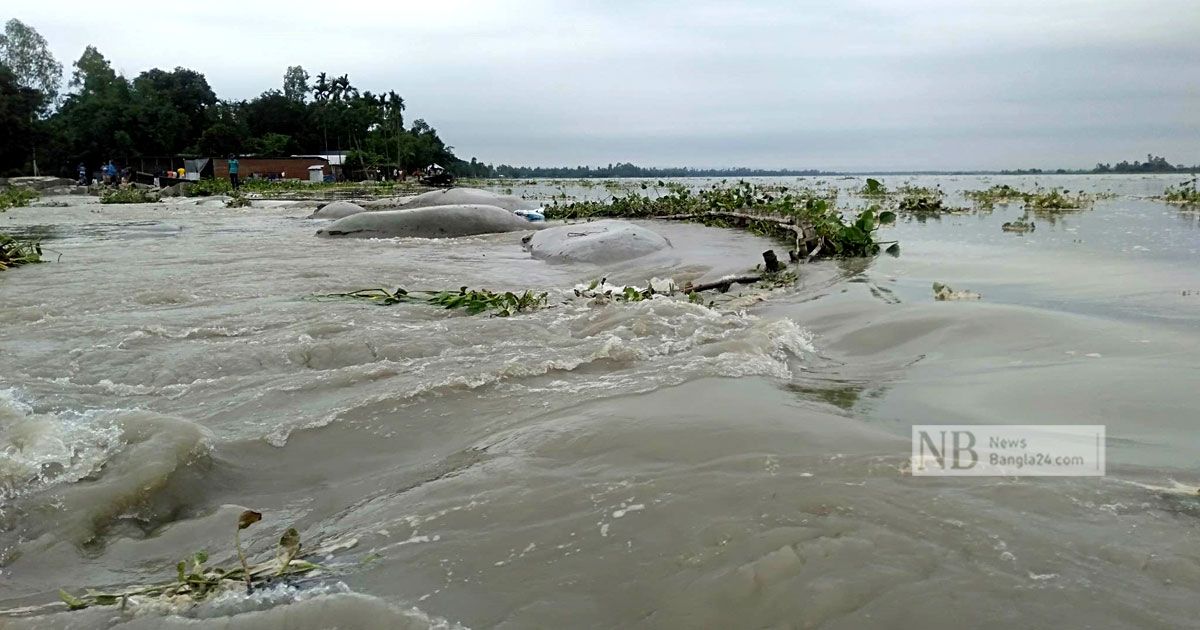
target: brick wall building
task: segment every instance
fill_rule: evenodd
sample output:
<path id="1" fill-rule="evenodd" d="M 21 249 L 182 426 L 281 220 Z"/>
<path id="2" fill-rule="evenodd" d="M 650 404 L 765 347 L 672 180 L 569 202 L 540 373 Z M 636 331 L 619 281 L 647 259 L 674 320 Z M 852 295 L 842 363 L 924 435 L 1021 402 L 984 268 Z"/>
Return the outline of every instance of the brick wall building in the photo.
<path id="1" fill-rule="evenodd" d="M 297 158 L 290 157 L 276 158 L 262 158 L 247 157 L 239 159 L 239 178 L 245 180 L 257 175 L 263 178 L 268 177 L 305 180 L 309 179 L 309 166 L 322 166 L 322 175 L 331 175 L 332 171 L 327 159 L 313 157 Z M 213 172 L 215 178 L 228 178 L 228 159 L 213 159 Z"/>

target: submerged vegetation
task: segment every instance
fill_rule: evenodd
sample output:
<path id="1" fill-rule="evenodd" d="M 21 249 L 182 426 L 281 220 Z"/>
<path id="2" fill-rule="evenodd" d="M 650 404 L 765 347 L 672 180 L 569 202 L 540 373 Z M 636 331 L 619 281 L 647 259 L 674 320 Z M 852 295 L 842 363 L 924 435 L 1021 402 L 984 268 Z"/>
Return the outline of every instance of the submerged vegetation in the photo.
<path id="1" fill-rule="evenodd" d="M 1026 194 L 1006 184 L 996 184 L 985 190 L 966 191 L 964 195 L 967 199 L 975 203 L 979 209 L 989 211 L 993 209 L 996 204 L 1007 204 L 1016 201 L 1023 201 Z"/>
<path id="2" fill-rule="evenodd" d="M 899 192 L 904 195 L 897 204 L 897 212 L 901 214 L 923 216 L 951 213 L 963 213 L 968 209 L 948 206 L 944 203 L 945 193 L 939 188 L 934 188 L 905 185 L 900 188 Z"/>
<path id="3" fill-rule="evenodd" d="M 885 185 L 880 181 L 872 178 L 867 178 L 865 185 L 857 192 L 861 195 L 867 197 L 883 197 L 889 194 L 889 191 Z"/>
<path id="4" fill-rule="evenodd" d="M 1070 191 L 1064 191 L 1056 188 L 1048 191 L 1036 191 L 1025 194 L 1024 200 L 1026 208 L 1035 212 L 1046 213 L 1051 213 L 1083 209 L 1092 203 L 1094 198 L 1081 192 L 1071 196 Z"/>
<path id="5" fill-rule="evenodd" d="M 763 252 L 763 263 L 755 267 L 752 273 L 726 276 L 714 281 L 698 284 L 688 283 L 681 287 L 671 279 L 652 278 L 644 287 L 608 284 L 607 279 L 592 280 L 591 284 L 574 286 L 574 297 L 587 298 L 598 304 L 613 302 L 639 302 L 656 298 L 685 295 L 690 303 L 705 304 L 699 293 L 707 291 L 728 292 L 734 284 L 752 285 L 759 289 L 768 290 L 794 285 L 798 276 L 778 259 L 773 249 Z M 407 303 L 423 303 L 448 309 L 461 309 L 472 315 L 488 312 L 497 317 L 508 317 L 541 309 L 549 305 L 548 292 L 537 293 L 533 291 L 496 293 L 488 290 L 461 288 L 456 291 L 410 291 L 400 288 L 389 290 L 381 288 L 312 296 L 318 300 L 343 299 L 368 301 L 385 306 Z M 708 306 L 713 307 L 716 303 L 709 301 Z"/>
<path id="6" fill-rule="evenodd" d="M 240 515 L 234 535 L 236 551 L 240 566 L 226 568 L 208 565 L 209 555 L 206 551 L 198 551 L 174 565 L 174 579 L 151 585 L 136 586 L 121 590 L 107 591 L 88 590 L 77 596 L 64 589 L 59 591 L 59 597 L 69 610 L 78 610 L 94 606 L 111 606 L 120 605 L 123 609 L 132 603 L 144 601 L 159 601 L 180 604 L 195 605 L 217 594 L 244 586 L 248 594 L 255 588 L 283 581 L 294 584 L 299 575 L 315 576 L 325 567 L 304 558 L 327 556 L 334 552 L 352 547 L 357 543 L 353 538 L 340 543 L 311 548 L 302 548 L 300 536 L 296 529 L 288 528 L 280 538 L 273 558 L 252 564 L 247 561 L 241 543 L 240 532 L 261 520 L 262 514 L 247 509 Z M 0 612 L 10 614 L 37 612 L 38 608 Z"/>
<path id="7" fill-rule="evenodd" d="M 779 239 L 792 246 L 790 253 L 794 260 L 814 258 L 820 256 L 869 256 L 877 254 L 881 243 L 874 237 L 879 225 L 894 221 L 896 214 L 872 208 L 864 211 L 853 219 L 847 219 L 834 208 L 832 198 L 826 193 L 806 188 L 768 187 L 741 181 L 734 185 L 720 184 L 694 192 L 684 185 L 658 183 L 668 191 L 655 197 L 633 192 L 605 201 L 584 201 L 548 206 L 545 213 L 547 219 L 646 218 L 693 221 L 716 227 L 738 227 L 761 235 Z"/>
<path id="8" fill-rule="evenodd" d="M 100 202 L 104 204 L 118 204 L 151 203 L 159 201 L 159 195 L 154 192 L 137 188 L 129 187 L 131 188 L 116 188 L 105 190 L 101 195 Z"/>
<path id="9" fill-rule="evenodd" d="M 980 210 L 992 210 L 996 204 L 1007 204 L 1018 201 L 1023 203 L 1026 210 L 1043 215 L 1049 215 L 1082 209 L 1091 205 L 1099 195 L 1085 193 L 1081 191 L 1073 194 L 1068 190 L 1053 188 L 1046 190 L 1022 191 L 1005 184 L 995 185 L 985 190 L 968 191 L 963 194 L 975 203 Z"/>
<path id="10" fill-rule="evenodd" d="M 12 207 L 24 207 L 39 197 L 37 192 L 26 188 L 18 187 L 8 187 L 0 191 L 0 212 L 3 212 Z"/>
<path id="11" fill-rule="evenodd" d="M 456 291 L 408 291 L 400 287 L 392 291 L 382 288 L 358 290 L 346 293 L 338 293 L 315 296 L 319 299 L 342 299 L 365 300 L 381 305 L 388 306 L 403 303 L 423 303 L 448 309 L 463 309 L 470 315 L 488 312 L 497 317 L 506 317 L 535 310 L 547 305 L 548 293 L 535 293 L 528 290 L 520 294 L 512 292 L 498 293 L 483 289 L 470 289 L 465 286 Z"/>
<path id="12" fill-rule="evenodd" d="M 39 242 L 20 239 L 0 232 L 0 271 L 19 266 L 43 262 L 41 258 L 42 250 Z"/>
<path id="13" fill-rule="evenodd" d="M 1169 203 L 1191 206 L 1200 205 L 1200 191 L 1197 187 L 1197 182 L 1198 178 L 1194 177 L 1192 179 L 1181 183 L 1175 186 L 1169 186 L 1165 191 L 1163 195 L 1163 200 Z"/>
<path id="14" fill-rule="evenodd" d="M 1018 233 L 1027 233 L 1036 230 L 1036 225 L 1030 219 L 1027 212 L 1016 220 L 1004 223 L 1001 228 L 1003 232 Z"/>

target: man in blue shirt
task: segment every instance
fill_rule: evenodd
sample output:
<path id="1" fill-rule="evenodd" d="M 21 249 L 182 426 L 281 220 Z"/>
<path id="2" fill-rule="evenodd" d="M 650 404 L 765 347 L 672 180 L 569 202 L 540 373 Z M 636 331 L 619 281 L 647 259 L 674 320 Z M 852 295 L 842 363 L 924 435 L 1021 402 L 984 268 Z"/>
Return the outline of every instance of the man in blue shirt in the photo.
<path id="1" fill-rule="evenodd" d="M 238 175 L 239 169 L 239 163 L 235 155 L 230 155 L 228 161 L 229 176 L 232 187 L 235 191 L 239 186 L 239 179 Z"/>

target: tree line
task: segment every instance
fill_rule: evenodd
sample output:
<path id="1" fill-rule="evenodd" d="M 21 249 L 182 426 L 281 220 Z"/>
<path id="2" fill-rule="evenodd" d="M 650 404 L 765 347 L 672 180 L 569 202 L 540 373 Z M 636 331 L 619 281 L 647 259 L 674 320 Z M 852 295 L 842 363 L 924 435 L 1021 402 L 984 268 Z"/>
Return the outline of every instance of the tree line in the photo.
<path id="1" fill-rule="evenodd" d="M 1122 161 L 1116 164 L 1099 163 L 1091 172 L 1098 173 L 1159 173 L 1182 172 L 1194 172 L 1200 169 L 1200 165 L 1194 165 L 1190 167 L 1179 165 L 1172 165 L 1164 157 L 1147 154 L 1147 160 L 1143 162 L 1136 160 L 1132 163 L 1126 161 Z"/>
<path id="2" fill-rule="evenodd" d="M 45 39 L 34 29 L 13 18 L 5 26 L 0 45 L 0 175 L 22 174 L 39 170 L 44 174 L 73 176 L 80 162 L 92 170 L 111 159 L 125 165 L 156 158 L 244 155 L 281 156 L 345 151 L 345 164 L 352 173 L 397 168 L 411 171 L 436 162 L 458 172 L 470 164 L 458 159 L 432 126 L 420 119 L 405 125 L 405 100 L 393 90 L 380 95 L 354 87 L 347 75 L 310 74 L 299 65 L 287 68 L 280 86 L 249 100 L 219 100 L 202 73 L 182 67 L 146 70 L 131 80 L 117 73 L 99 50 L 89 45 L 73 64 L 65 93 L 60 93 L 64 68 L 52 55 Z"/>

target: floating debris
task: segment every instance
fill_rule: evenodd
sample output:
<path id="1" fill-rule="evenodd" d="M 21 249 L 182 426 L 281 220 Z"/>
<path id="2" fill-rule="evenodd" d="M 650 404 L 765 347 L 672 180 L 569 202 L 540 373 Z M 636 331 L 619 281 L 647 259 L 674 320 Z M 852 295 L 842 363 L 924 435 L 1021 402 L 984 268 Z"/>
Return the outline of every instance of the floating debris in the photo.
<path id="1" fill-rule="evenodd" d="M 23 240 L 0 232 L 0 271 L 19 266 L 44 262 L 41 258 L 42 250 L 39 241 Z"/>
<path id="2" fill-rule="evenodd" d="M 297 576 L 316 577 L 326 571 L 325 567 L 304 558 L 325 557 L 335 552 L 351 548 L 357 544 L 357 539 L 343 539 L 309 549 L 302 547 L 299 532 L 294 528 L 288 528 L 279 539 L 274 558 L 256 563 L 248 563 L 240 541 L 240 532 L 262 520 L 261 513 L 246 509 L 240 516 L 234 534 L 240 567 L 228 568 L 208 566 L 209 554 L 204 551 L 198 551 L 175 565 L 175 578 L 158 584 L 134 586 L 119 590 L 103 591 L 88 589 L 82 594 L 76 595 L 62 588 L 59 593 L 60 603 L 14 609 L 0 610 L 0 615 L 15 616 L 49 612 L 64 605 L 70 610 L 78 610 L 94 606 L 120 606 L 124 609 L 131 605 L 161 601 L 177 605 L 194 606 L 220 593 L 244 586 L 247 593 L 284 579 L 294 584 Z"/>
<path id="3" fill-rule="evenodd" d="M 935 300 L 940 301 L 949 301 L 978 300 L 982 298 L 981 294 L 965 290 L 961 291 L 957 291 L 943 283 L 935 282 L 932 286 Z"/>

